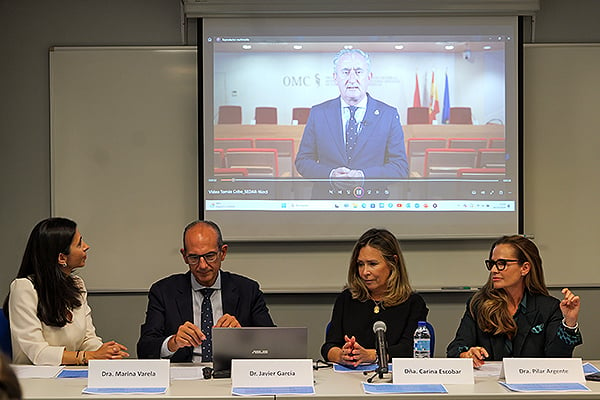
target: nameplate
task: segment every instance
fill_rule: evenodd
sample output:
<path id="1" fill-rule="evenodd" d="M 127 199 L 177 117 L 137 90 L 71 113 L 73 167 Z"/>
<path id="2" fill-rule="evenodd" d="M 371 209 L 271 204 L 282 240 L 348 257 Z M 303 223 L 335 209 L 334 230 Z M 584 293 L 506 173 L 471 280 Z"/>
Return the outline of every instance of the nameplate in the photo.
<path id="1" fill-rule="evenodd" d="M 88 386 L 94 388 L 150 388 L 154 387 L 165 388 L 169 388 L 169 360 L 90 360 L 88 370 Z"/>
<path id="2" fill-rule="evenodd" d="M 234 359 L 232 362 L 231 376 L 232 380 L 232 387 L 245 387 L 249 388 L 268 387 L 300 387 L 313 386 L 313 378 L 312 359 Z"/>
<path id="3" fill-rule="evenodd" d="M 506 383 L 510 384 L 521 383 L 564 383 L 585 382 L 583 371 L 582 362 L 581 358 L 504 358 L 501 376 L 504 376 Z"/>
<path id="4" fill-rule="evenodd" d="M 445 384 L 474 384 L 474 379 L 473 368 L 471 359 L 453 358 L 392 358 L 393 384 L 401 383 L 408 384 L 426 384 L 430 383 Z"/>

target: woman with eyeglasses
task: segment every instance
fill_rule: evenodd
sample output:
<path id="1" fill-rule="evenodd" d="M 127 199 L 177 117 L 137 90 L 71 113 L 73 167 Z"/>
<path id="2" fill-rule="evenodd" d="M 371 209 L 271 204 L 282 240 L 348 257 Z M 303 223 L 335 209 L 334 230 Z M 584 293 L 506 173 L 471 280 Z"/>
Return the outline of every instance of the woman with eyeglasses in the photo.
<path id="1" fill-rule="evenodd" d="M 4 311 L 8 313 L 10 324 L 14 364 L 53 365 L 67 364 L 74 365 L 85 365 L 91 359 L 118 359 L 129 356 L 126 347 L 114 341 L 104 343 L 96 334 L 87 300 L 87 292 L 83 281 L 79 276 L 72 274 L 74 270 L 85 266 L 89 246 L 83 239 L 75 222 L 65 218 L 49 218 L 39 222 L 31 232 L 16 279 L 10 284 L 10 291 L 4 303 Z"/>
<path id="2" fill-rule="evenodd" d="M 447 347 L 447 357 L 471 358 L 476 369 L 487 361 L 499 361 L 506 357 L 571 357 L 574 347 L 582 343 L 582 338 L 578 328 L 578 316 L 580 309 L 580 298 L 566 288 L 562 289 L 563 299 L 559 300 L 550 295 L 544 281 L 542 262 L 538 249 L 532 241 L 521 236 L 516 235 L 502 237 L 492 245 L 489 258 L 485 264 L 490 273 L 486 284 L 470 298 L 454 339 Z"/>

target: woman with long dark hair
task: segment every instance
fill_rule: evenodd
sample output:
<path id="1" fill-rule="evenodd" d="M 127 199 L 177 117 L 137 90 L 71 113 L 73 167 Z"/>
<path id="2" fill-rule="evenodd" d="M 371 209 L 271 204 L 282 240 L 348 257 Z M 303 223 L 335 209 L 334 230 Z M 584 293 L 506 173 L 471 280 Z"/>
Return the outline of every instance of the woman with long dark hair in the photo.
<path id="1" fill-rule="evenodd" d="M 10 324 L 14 364 L 57 365 L 63 364 L 84 365 L 91 359 L 118 359 L 128 356 L 126 347 L 114 341 L 104 343 L 96 334 L 87 300 L 87 293 L 83 280 L 72 273 L 76 269 L 85 266 L 89 246 L 83 239 L 75 222 L 65 218 L 48 218 L 38 223 L 31 232 L 16 279 L 11 284 L 9 293 L 4 304 L 4 310 L 8 310 Z"/>
<path id="2" fill-rule="evenodd" d="M 551 297 L 545 284 L 541 258 L 537 247 L 530 239 L 517 235 L 502 237 L 493 244 L 485 264 L 490 273 L 486 284 L 475 293 L 469 301 L 454 340 L 447 347 L 447 357 L 472 358 L 474 367 L 479 367 L 484 364 L 485 360 L 500 361 L 505 357 L 571 357 L 574 347 L 582 343 L 577 321 L 580 308 L 580 297 L 576 296 L 567 288 L 562 289 L 563 299 Z"/>

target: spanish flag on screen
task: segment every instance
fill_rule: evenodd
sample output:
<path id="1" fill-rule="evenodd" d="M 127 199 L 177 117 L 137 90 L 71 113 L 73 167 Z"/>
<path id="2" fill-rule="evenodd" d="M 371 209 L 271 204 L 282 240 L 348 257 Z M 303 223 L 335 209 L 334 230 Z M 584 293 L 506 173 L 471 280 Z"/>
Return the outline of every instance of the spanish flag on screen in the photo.
<path id="1" fill-rule="evenodd" d="M 439 102 L 437 88 L 435 82 L 434 72 L 432 70 L 432 77 L 430 95 L 430 112 L 429 119 L 430 125 L 436 118 L 436 117 L 440 110 L 439 106 Z"/>

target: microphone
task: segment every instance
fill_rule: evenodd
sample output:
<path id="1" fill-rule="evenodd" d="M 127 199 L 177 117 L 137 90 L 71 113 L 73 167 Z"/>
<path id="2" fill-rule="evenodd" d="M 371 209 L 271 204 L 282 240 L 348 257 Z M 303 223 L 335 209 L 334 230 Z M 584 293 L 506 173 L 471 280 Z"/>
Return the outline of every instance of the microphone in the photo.
<path id="1" fill-rule="evenodd" d="M 387 325 L 382 321 L 376 321 L 373 326 L 373 330 L 376 335 L 376 347 L 378 358 L 378 369 L 379 377 L 382 378 L 383 373 L 388 373 L 388 361 L 386 333 Z"/>

